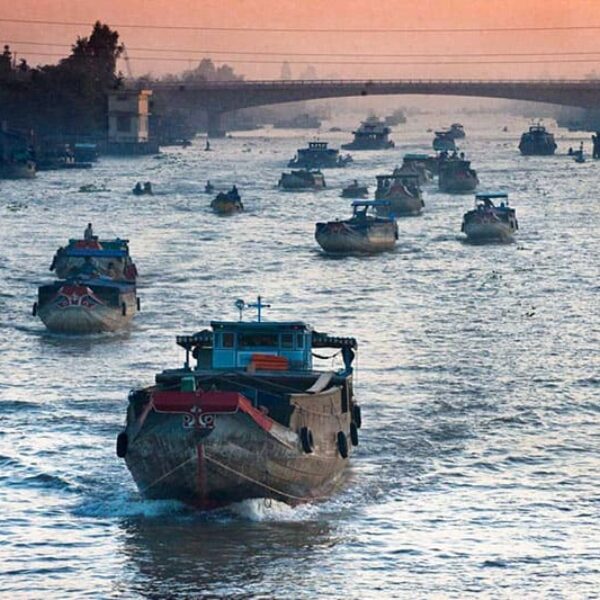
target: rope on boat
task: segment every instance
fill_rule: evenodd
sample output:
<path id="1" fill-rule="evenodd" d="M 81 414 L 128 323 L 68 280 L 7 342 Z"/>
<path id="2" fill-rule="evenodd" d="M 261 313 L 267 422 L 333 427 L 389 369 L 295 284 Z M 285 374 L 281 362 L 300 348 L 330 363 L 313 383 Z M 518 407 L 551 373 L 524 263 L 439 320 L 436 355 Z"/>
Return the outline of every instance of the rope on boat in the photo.
<path id="1" fill-rule="evenodd" d="M 166 473 L 162 475 L 154 481 L 139 491 L 143 494 L 149 489 L 172 474 L 183 466 L 192 461 L 198 459 L 195 455 L 185 460 L 175 467 Z"/>
<path id="2" fill-rule="evenodd" d="M 215 459 L 205 454 L 205 459 L 222 468 L 242 478 L 247 480 L 256 485 L 282 496 L 299 501 L 305 501 L 322 499 L 326 496 L 316 496 L 306 497 L 298 496 L 284 492 L 257 480 Z"/>

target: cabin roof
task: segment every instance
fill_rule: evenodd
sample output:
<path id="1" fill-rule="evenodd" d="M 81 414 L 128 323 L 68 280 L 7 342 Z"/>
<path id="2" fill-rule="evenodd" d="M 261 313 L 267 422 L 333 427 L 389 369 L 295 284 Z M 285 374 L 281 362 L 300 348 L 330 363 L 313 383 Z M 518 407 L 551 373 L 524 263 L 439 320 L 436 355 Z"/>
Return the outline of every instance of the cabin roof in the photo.
<path id="1" fill-rule="evenodd" d="M 65 256 L 76 257 L 90 257 L 113 258 L 125 257 L 128 256 L 128 251 L 121 249 L 97 249 L 83 248 L 69 247 L 64 250 Z"/>
<path id="2" fill-rule="evenodd" d="M 389 206 L 391 202 L 380 200 L 356 200 L 352 202 L 352 207 L 358 207 L 363 206 L 368 207 Z"/>
<path id="3" fill-rule="evenodd" d="M 409 153 L 404 155 L 404 159 L 413 160 L 424 160 L 429 159 L 429 155 L 428 154 L 420 153 Z"/>
<path id="4" fill-rule="evenodd" d="M 308 324 L 302 321 L 272 321 L 274 322 L 264 321 L 259 322 L 255 321 L 211 321 L 211 327 L 214 329 L 244 330 L 251 329 L 257 331 L 287 330 L 292 329 L 312 330 L 312 327 Z"/>
<path id="5" fill-rule="evenodd" d="M 490 199 L 503 198 L 508 198 L 508 193 L 500 191 L 491 191 L 489 192 L 480 192 L 476 194 L 475 198 L 478 200 Z"/>

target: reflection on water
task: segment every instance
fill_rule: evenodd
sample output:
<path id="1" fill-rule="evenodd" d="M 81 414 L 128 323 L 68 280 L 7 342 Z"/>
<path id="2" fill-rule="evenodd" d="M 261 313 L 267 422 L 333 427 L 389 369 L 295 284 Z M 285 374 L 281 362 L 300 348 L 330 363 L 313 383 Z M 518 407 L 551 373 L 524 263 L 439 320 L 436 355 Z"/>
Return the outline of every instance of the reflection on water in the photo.
<path id="1" fill-rule="evenodd" d="M 471 196 L 448 196 L 426 185 L 424 215 L 399 221 L 399 244 L 393 252 L 374 257 L 326 257 L 314 242 L 314 222 L 348 215 L 349 204 L 338 191 L 355 177 L 366 182 L 394 168 L 407 151 L 429 151 L 431 116 L 421 115 L 399 130 L 394 151 L 357 153 L 352 168 L 326 172 L 328 188 L 317 194 L 282 194 L 274 187 L 288 159 L 312 136 L 290 132 L 268 140 L 261 132 L 215 142 L 215 152 L 204 153 L 200 145 L 167 150 L 163 159 L 104 159 L 90 171 L 48 172 L 29 182 L 2 181 L 0 259 L 0 431 L 0 590 L 11 597 L 241 597 L 287 598 L 466 597 L 484 592 L 487 597 L 590 597 L 597 593 L 600 528 L 597 523 L 599 382 L 598 378 L 600 215 L 596 202 L 598 161 L 577 165 L 565 157 L 521 158 L 511 133 L 500 133 L 508 118 L 469 118 L 463 146 L 478 172 L 483 188 L 508 190 L 521 227 L 515 244 L 480 246 L 461 243 L 461 215 L 472 206 Z M 260 294 L 271 304 L 270 319 L 305 319 L 320 330 L 355 336 L 359 341 L 356 389 L 363 408 L 363 428 L 345 487 L 325 502 L 294 508 L 253 500 L 210 515 L 199 515 L 174 502 L 154 502 L 141 499 L 122 461 L 115 457 L 115 436 L 122 427 L 129 388 L 151 384 L 156 371 L 183 362 L 173 336 L 202 329 L 213 318 L 237 318 L 233 300 Z M 140 271 L 142 310 L 129 330 L 111 335 L 84 337 L 50 335 L 30 314 L 37 286 L 53 277 L 47 268 L 55 249 L 91 222 L 102 236 L 127 236 Z M 237 184 L 248 212 L 227 220 L 211 214 L 203 187 L 207 178 L 220 190 Z M 157 195 L 136 199 L 130 190 L 146 171 Z M 105 183 L 111 192 L 79 194 L 80 185 Z M 344 132 L 328 135 L 334 146 L 346 140 Z M 513 121 L 508 131 L 519 132 L 528 123 Z M 242 152 L 250 142 L 261 152 Z M 559 138 L 559 148 L 575 144 Z"/>

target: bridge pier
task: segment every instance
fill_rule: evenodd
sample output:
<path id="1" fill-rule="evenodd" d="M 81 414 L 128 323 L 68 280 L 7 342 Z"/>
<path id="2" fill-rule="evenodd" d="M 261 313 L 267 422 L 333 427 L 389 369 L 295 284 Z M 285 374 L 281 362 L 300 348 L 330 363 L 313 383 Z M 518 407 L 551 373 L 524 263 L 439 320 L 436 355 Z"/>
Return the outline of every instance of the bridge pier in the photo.
<path id="1" fill-rule="evenodd" d="M 214 110 L 207 110 L 207 134 L 209 138 L 221 138 L 225 137 L 226 133 L 223 126 L 223 112 Z"/>

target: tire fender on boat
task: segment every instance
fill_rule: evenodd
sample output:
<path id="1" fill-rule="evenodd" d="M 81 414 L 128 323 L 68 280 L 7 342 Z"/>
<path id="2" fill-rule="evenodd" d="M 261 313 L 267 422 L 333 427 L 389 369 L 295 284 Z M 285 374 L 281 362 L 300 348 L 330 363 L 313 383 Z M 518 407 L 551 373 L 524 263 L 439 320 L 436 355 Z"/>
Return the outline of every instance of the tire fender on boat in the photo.
<path id="1" fill-rule="evenodd" d="M 136 297 L 136 303 L 137 311 L 140 311 L 141 309 L 141 302 L 139 297 Z"/>
<path id="2" fill-rule="evenodd" d="M 122 311 L 122 315 L 125 316 L 126 316 L 127 312 L 127 306 L 125 302 L 123 302 L 121 306 Z"/>
<path id="3" fill-rule="evenodd" d="M 361 407 L 357 404 L 354 404 L 352 408 L 352 420 L 355 424 L 358 429 L 360 429 L 362 425 Z"/>
<path id="4" fill-rule="evenodd" d="M 302 446 L 304 452 L 308 454 L 313 452 L 314 448 L 314 440 L 312 432 L 309 428 L 303 426 L 300 430 L 299 434 Z"/>
<path id="5" fill-rule="evenodd" d="M 348 450 L 349 452 L 347 437 L 345 433 L 340 430 L 337 435 L 337 443 L 338 449 L 340 456 L 344 459 L 348 457 Z"/>
<path id="6" fill-rule="evenodd" d="M 119 433 L 116 440 L 116 453 L 119 458 L 123 458 L 126 456 L 128 448 L 128 434 L 124 431 Z"/>
<path id="7" fill-rule="evenodd" d="M 359 442 L 358 432 L 358 428 L 355 422 L 353 421 L 350 425 L 350 436 L 351 442 L 353 446 L 358 446 Z"/>
<path id="8" fill-rule="evenodd" d="M 36 302 L 34 302 L 32 309 L 32 316 L 37 316 L 38 303 Z"/>

